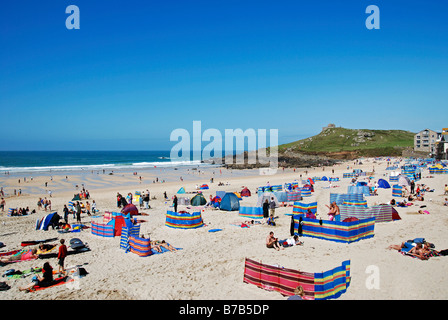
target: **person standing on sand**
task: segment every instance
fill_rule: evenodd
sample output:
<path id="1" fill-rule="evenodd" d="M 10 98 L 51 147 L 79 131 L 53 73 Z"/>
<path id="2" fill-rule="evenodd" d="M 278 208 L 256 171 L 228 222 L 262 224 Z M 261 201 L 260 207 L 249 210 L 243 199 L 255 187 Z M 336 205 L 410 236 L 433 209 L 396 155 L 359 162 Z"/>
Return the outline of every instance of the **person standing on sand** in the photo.
<path id="1" fill-rule="evenodd" d="M 64 220 L 67 225 L 68 223 L 68 221 L 69 211 L 67 207 L 67 205 L 64 205 L 63 211 L 64 215 Z"/>
<path id="2" fill-rule="evenodd" d="M 61 244 L 59 248 L 58 254 L 58 258 L 59 272 L 61 273 L 65 273 L 64 262 L 65 258 L 67 255 L 67 248 L 65 244 L 65 240 L 61 238 L 60 242 Z"/>
<path id="3" fill-rule="evenodd" d="M 79 202 L 77 202 L 76 205 L 76 218 L 78 223 L 81 223 L 81 207 Z"/>
<path id="4" fill-rule="evenodd" d="M 178 200 L 176 195 L 174 195 L 173 201 L 174 211 L 177 212 L 177 210 Z"/>
<path id="5" fill-rule="evenodd" d="M 269 206 L 270 208 L 269 203 L 267 198 L 263 204 L 263 217 L 265 220 L 266 223 L 269 217 Z"/>

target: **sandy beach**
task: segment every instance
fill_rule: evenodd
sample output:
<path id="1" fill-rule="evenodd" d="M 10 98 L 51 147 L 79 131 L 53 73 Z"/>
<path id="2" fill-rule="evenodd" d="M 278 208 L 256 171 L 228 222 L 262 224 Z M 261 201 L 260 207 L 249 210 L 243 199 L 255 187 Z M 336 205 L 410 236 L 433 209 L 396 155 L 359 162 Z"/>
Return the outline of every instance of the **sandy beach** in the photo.
<path id="1" fill-rule="evenodd" d="M 363 165 L 354 165 L 353 161 L 326 168 L 278 170 L 277 175 L 267 176 L 259 175 L 258 170 L 231 171 L 217 168 L 200 169 L 203 172 L 167 170 L 143 171 L 135 175 L 131 172 L 118 172 L 111 175 L 94 172 L 70 175 L 67 180 L 65 174 L 39 175 L 19 181 L 17 176 L 0 176 L 0 182 L 7 194 L 6 207 L 0 218 L 0 239 L 5 245 L 0 251 L 4 252 L 19 249 L 22 241 L 56 238 L 68 240 L 78 238 L 87 243 L 92 251 L 66 257 L 66 266 L 83 265 L 89 274 L 76 281 L 76 285 L 64 285 L 30 293 L 19 291 L 19 287 L 30 282 L 30 277 L 18 279 L 1 278 L 12 287 L 0 293 L 1 300 L 77 300 L 102 300 L 106 299 L 129 300 L 286 300 L 280 293 L 265 290 L 243 282 L 244 262 L 246 258 L 308 272 L 321 272 L 335 267 L 345 260 L 351 260 L 351 285 L 339 300 L 383 300 L 416 299 L 443 300 L 448 298 L 448 270 L 447 257 L 433 257 L 425 261 L 404 256 L 396 251 L 386 249 L 389 245 L 420 237 L 434 243 L 437 250 L 447 249 L 448 208 L 444 206 L 444 186 L 448 181 L 448 176 L 443 174 L 431 177 L 427 169 L 423 170 L 421 182 L 436 191 L 425 194 L 425 201 L 415 201 L 413 206 L 397 209 L 402 220 L 375 224 L 375 237 L 349 244 L 345 244 L 306 237 L 300 238 L 305 244 L 278 251 L 266 248 L 265 239 L 271 230 L 280 238 L 289 238 L 290 216 L 284 215 L 292 212 L 292 206 L 276 208 L 277 224 L 274 228 L 265 224 L 243 229 L 233 224 L 247 220 L 239 217 L 237 211 L 229 212 L 200 207 L 205 227 L 189 230 L 174 229 L 165 226 L 165 215 L 172 202 L 172 196 L 183 186 L 187 192 L 194 192 L 197 185 L 207 183 L 211 189 L 202 191 L 206 199 L 220 190 L 239 192 L 246 185 L 253 195 L 240 201 L 241 206 L 254 206 L 257 201 L 256 188 L 267 184 L 281 184 L 311 177 L 332 176 L 341 178 L 329 190 L 327 182 L 316 182 L 314 194 L 305 202 L 318 201 L 318 215 L 326 220 L 330 193 L 346 193 L 351 179 L 342 179 L 342 174 L 357 169 L 368 171 L 375 170 L 375 181 L 387 177 L 386 160 L 363 159 Z M 165 240 L 180 250 L 146 257 L 124 252 L 119 246 L 121 237 L 103 238 L 92 235 L 90 228 L 78 233 L 61 234 L 54 230 L 35 230 L 36 220 L 48 213 L 42 210 L 28 216 L 10 217 L 6 215 L 8 208 L 27 207 L 37 210 L 37 201 L 41 196 L 52 200 L 52 210 L 62 215 L 62 209 L 82 187 L 86 187 L 102 215 L 106 211 L 117 211 L 116 200 L 117 191 L 124 195 L 148 189 L 156 199 L 150 201 L 150 209 L 142 210 L 141 234 L 154 240 Z M 2 275 L 8 269 L 24 270 L 33 267 L 41 267 L 46 260 L 57 270 L 57 258 L 19 262 L 0 267 Z M 368 206 L 389 202 L 392 198 L 391 189 L 378 189 L 378 196 L 366 197 Z M 379 269 L 379 288 L 369 289 L 366 285 L 369 265 Z M 82 222 L 89 227 L 93 218 L 83 214 Z M 421 204 L 431 214 L 417 214 Z M 22 190 L 22 196 L 13 196 L 13 189 Z M 196 211 L 179 205 L 179 210 Z M 164 191 L 169 196 L 168 202 L 163 197 Z M 216 228 L 223 229 L 218 232 L 207 232 Z M 225 184 L 218 187 L 220 181 Z"/>

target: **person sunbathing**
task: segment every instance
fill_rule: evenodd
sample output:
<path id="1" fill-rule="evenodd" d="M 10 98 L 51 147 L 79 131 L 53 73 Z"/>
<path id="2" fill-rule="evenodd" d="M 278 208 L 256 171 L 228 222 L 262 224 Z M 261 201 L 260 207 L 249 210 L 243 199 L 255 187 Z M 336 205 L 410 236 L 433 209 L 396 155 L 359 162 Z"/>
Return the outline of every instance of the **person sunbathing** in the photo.
<path id="1" fill-rule="evenodd" d="M 26 260 L 37 259 L 38 257 L 37 253 L 37 249 L 34 249 L 27 251 L 14 255 L 2 257 L 0 258 L 0 262 L 5 263 L 13 262 L 22 260 Z"/>
<path id="2" fill-rule="evenodd" d="M 387 248 L 390 249 L 396 250 L 400 252 L 401 252 L 405 252 L 410 255 L 420 258 L 420 259 L 425 260 L 429 258 L 424 254 L 425 252 L 422 247 L 422 243 L 416 243 L 415 246 L 412 243 L 408 242 L 403 242 L 402 244 L 398 245 L 391 245 Z M 403 249 L 407 250 L 403 251 Z"/>
<path id="3" fill-rule="evenodd" d="M 161 240 L 163 241 L 154 241 L 155 244 L 151 246 L 151 248 L 158 252 L 162 252 L 162 247 L 168 250 L 173 252 L 178 250 L 169 244 L 164 241 L 166 240 Z"/>

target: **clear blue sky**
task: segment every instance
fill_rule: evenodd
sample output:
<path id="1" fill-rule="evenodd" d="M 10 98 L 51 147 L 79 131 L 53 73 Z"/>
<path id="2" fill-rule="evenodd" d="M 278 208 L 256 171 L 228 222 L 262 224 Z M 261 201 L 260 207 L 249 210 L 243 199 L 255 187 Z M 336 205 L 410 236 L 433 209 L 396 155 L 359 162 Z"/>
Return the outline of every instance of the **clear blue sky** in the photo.
<path id="1" fill-rule="evenodd" d="M 167 1 L 24 0 L 2 2 L 0 6 L 0 150 L 7 150 L 169 150 L 175 143 L 169 141 L 171 130 L 185 128 L 191 132 L 193 120 L 201 120 L 203 128 L 230 129 L 278 129 L 280 144 L 317 134 L 328 122 L 348 128 L 397 129 L 416 131 L 426 128 L 437 130 L 448 126 L 448 3 L 444 1 L 353 0 L 335 1 L 263 1 L 230 0 L 220 1 Z M 369 30 L 365 27 L 366 7 L 373 4 L 380 8 L 380 30 Z M 80 30 L 67 30 L 65 8 L 72 3 L 80 8 Z"/>

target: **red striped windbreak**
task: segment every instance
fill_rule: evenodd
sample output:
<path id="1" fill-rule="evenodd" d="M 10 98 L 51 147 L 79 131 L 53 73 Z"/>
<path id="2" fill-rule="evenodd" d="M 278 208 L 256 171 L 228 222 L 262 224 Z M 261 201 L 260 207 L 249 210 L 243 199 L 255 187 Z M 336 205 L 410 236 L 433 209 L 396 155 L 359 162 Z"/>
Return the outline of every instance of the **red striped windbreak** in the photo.
<path id="1" fill-rule="evenodd" d="M 266 290 L 276 291 L 286 296 L 294 295 L 294 290 L 298 285 L 302 286 L 305 292 L 305 299 L 314 299 L 314 273 L 303 272 L 296 270 L 267 265 L 245 258 L 245 264 L 244 277 L 243 281 L 247 283 L 255 285 Z"/>

